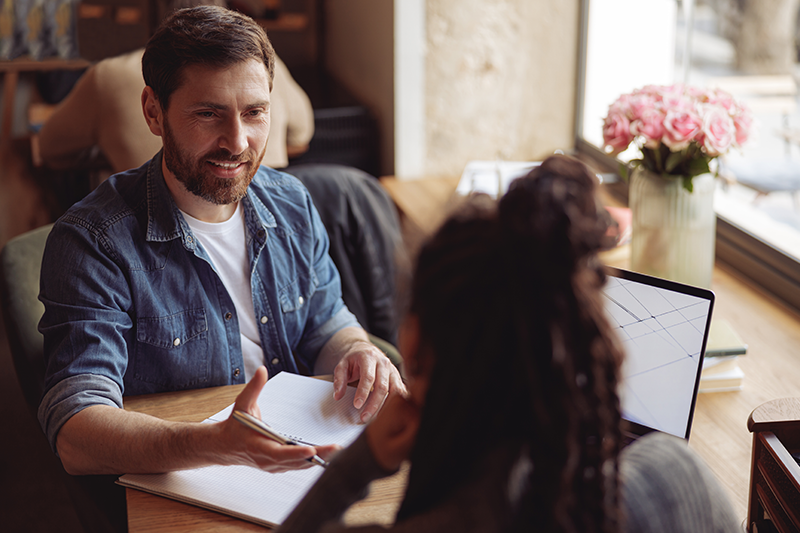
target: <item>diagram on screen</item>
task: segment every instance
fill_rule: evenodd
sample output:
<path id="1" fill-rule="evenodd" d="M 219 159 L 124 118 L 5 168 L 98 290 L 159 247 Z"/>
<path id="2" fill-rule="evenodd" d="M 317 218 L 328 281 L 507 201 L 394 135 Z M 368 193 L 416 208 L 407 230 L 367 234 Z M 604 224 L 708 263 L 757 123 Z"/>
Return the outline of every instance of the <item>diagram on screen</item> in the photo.
<path id="1" fill-rule="evenodd" d="M 711 304 L 705 299 L 624 279 L 609 276 L 604 291 L 606 313 L 620 340 L 625 354 L 620 395 L 623 416 L 628 420 L 681 437 L 685 436 L 691 410 L 706 324 Z"/>

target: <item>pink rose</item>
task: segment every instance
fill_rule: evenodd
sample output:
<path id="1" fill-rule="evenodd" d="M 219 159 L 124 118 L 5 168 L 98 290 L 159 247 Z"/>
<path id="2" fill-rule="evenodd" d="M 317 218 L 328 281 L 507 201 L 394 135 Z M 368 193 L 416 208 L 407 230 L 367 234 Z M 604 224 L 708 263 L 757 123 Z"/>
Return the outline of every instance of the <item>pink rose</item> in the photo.
<path id="1" fill-rule="evenodd" d="M 671 151 L 679 151 L 685 149 L 696 136 L 701 133 L 702 121 L 699 115 L 693 110 L 688 110 L 680 109 L 676 110 L 668 109 L 664 121 L 665 134 L 662 141 L 669 147 Z"/>
<path id="2" fill-rule="evenodd" d="M 640 118 L 631 123 L 630 131 L 635 136 L 641 136 L 644 141 L 644 147 L 653 149 L 657 148 L 660 144 L 665 131 L 663 123 L 665 116 L 663 112 L 655 108 L 651 108 L 643 111 Z"/>
<path id="3" fill-rule="evenodd" d="M 605 147 L 613 156 L 625 150 L 633 139 L 630 129 L 630 122 L 624 113 L 610 111 L 604 122 L 603 133 Z"/>
<path id="4" fill-rule="evenodd" d="M 665 110 L 680 111 L 678 110 L 689 111 L 696 109 L 696 100 L 687 96 L 682 93 L 668 93 L 664 95 L 663 102 L 663 106 Z"/>
<path id="5" fill-rule="evenodd" d="M 737 105 L 732 95 L 721 89 L 715 89 L 709 96 L 708 103 L 718 105 L 722 107 L 732 116 L 736 111 Z"/>
<path id="6" fill-rule="evenodd" d="M 703 138 L 702 143 L 707 155 L 711 157 L 716 157 L 725 153 L 730 149 L 734 142 L 736 133 L 734 121 L 723 107 L 716 105 L 707 105 L 705 111 L 702 127 Z"/>
<path id="7" fill-rule="evenodd" d="M 735 141 L 738 146 L 742 146 L 746 143 L 750 136 L 751 131 L 754 127 L 754 122 L 752 114 L 748 108 L 741 106 L 737 106 L 738 108 L 736 112 L 733 116 L 733 120 L 735 128 Z"/>
<path id="8" fill-rule="evenodd" d="M 649 96 L 656 101 L 661 101 L 664 95 L 670 88 L 665 86 L 659 85 L 654 85 L 650 84 L 652 85 L 647 85 L 635 92 Z"/>
<path id="9" fill-rule="evenodd" d="M 641 118 L 646 113 L 654 108 L 657 104 L 656 100 L 653 96 L 644 94 L 634 94 L 629 98 L 628 103 L 629 109 L 628 118 L 631 120 L 636 120 Z"/>
<path id="10" fill-rule="evenodd" d="M 630 107 L 630 101 L 631 95 L 627 94 L 623 94 L 609 107 L 609 111 L 608 115 L 615 114 L 621 114 L 629 118 L 631 112 Z"/>

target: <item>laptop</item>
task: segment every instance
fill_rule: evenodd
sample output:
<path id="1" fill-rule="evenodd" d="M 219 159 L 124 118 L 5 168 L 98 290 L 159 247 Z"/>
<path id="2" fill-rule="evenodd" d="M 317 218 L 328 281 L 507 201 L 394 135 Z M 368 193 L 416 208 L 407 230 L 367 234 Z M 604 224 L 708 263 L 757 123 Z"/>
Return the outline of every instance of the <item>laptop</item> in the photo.
<path id="1" fill-rule="evenodd" d="M 625 356 L 619 390 L 626 443 L 654 430 L 689 439 L 715 297 L 712 291 L 621 269 L 607 268 L 607 282 L 602 291 L 606 314 L 621 343 Z"/>

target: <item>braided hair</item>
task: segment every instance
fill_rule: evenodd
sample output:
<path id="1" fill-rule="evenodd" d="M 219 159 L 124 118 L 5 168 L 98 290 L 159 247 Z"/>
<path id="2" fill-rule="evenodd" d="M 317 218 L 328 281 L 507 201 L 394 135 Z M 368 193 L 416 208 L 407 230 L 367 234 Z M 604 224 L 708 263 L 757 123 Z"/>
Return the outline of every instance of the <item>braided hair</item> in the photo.
<path id="1" fill-rule="evenodd" d="M 408 490 L 398 515 L 399 520 L 430 510 L 476 473 L 469 468 L 475 457 L 485 457 L 498 446 L 511 447 L 532 466 L 526 471 L 525 488 L 518 502 L 509 502 L 510 514 L 500 529 L 570 532 L 614 532 L 620 530 L 617 458 L 621 448 L 619 400 L 616 391 L 621 355 L 605 318 L 599 292 L 605 279 L 595 253 L 605 245 L 608 223 L 596 201 L 597 178 L 585 165 L 567 156 L 552 156 L 524 177 L 515 181 L 498 203 L 483 195 L 470 198 L 420 251 L 411 292 L 410 312 L 418 316 L 423 356 L 430 354 L 430 379 L 419 430 L 412 454 Z"/>

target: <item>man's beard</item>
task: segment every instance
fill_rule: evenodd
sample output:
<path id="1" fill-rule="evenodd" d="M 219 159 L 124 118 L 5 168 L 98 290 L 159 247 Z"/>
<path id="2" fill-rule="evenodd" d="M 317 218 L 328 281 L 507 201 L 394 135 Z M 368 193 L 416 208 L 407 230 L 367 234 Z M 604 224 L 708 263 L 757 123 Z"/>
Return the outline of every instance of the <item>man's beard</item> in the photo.
<path id="1" fill-rule="evenodd" d="M 165 119 L 162 139 L 164 147 L 163 154 L 165 164 L 168 170 L 172 172 L 176 179 L 184 185 L 189 192 L 209 202 L 219 205 L 228 205 L 239 201 L 245 196 L 249 185 L 258 169 L 261 161 L 265 154 L 266 148 L 259 154 L 249 148 L 239 155 L 235 156 L 225 149 L 214 150 L 206 153 L 195 161 L 191 161 L 191 156 L 179 148 L 168 124 Z M 208 160 L 220 162 L 245 162 L 245 168 L 241 175 L 235 178 L 220 178 L 212 174 L 205 166 Z"/>

